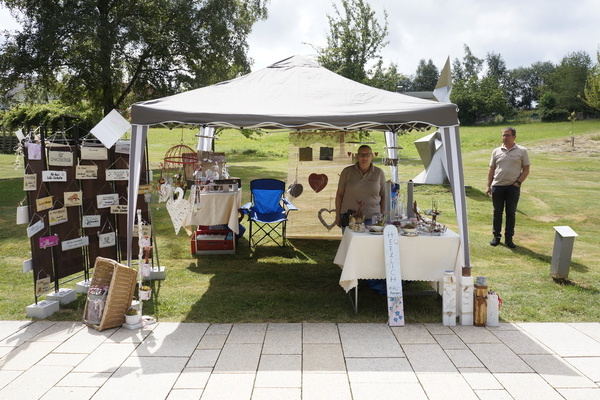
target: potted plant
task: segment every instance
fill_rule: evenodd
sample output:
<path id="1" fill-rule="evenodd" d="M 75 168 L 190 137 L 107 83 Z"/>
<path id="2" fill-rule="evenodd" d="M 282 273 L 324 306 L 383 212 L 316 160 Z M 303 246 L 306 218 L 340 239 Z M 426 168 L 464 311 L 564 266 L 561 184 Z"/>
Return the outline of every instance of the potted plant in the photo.
<path id="1" fill-rule="evenodd" d="M 139 300 L 150 300 L 151 296 L 151 287 L 145 285 L 140 287 L 138 291 Z"/>
<path id="2" fill-rule="evenodd" d="M 139 323 L 140 317 L 137 309 L 133 308 L 131 308 L 127 310 L 125 314 L 125 318 L 126 324 L 133 325 L 135 325 Z"/>

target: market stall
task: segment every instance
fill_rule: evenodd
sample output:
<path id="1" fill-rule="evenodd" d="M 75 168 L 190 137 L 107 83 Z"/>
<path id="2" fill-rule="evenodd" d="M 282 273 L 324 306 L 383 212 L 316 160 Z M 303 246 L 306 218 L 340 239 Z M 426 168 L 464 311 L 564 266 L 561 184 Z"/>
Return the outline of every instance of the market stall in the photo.
<path id="1" fill-rule="evenodd" d="M 347 131 L 358 130 L 372 130 L 385 132 L 387 147 L 394 148 L 397 133 L 434 127 L 439 130 L 443 143 L 459 228 L 460 244 L 458 252 L 459 268 L 462 286 L 471 284 L 465 196 L 456 105 L 420 99 L 367 86 L 342 77 L 301 56 L 293 56 L 260 70 L 229 81 L 167 97 L 133 104 L 131 111 L 132 133 L 132 152 L 141 151 L 146 138 L 149 126 L 169 122 L 198 125 L 202 127 L 201 136 L 210 136 L 213 127 L 261 129 L 285 129 L 290 131 L 325 130 Z M 139 173 L 136 162 L 130 162 L 130 192 L 135 194 Z M 128 215 L 132 230 L 136 206 L 135 202 L 130 202 Z M 470 325 L 470 316 L 463 319 L 462 323 Z M 467 315 L 469 311 L 467 306 L 462 314 Z"/>

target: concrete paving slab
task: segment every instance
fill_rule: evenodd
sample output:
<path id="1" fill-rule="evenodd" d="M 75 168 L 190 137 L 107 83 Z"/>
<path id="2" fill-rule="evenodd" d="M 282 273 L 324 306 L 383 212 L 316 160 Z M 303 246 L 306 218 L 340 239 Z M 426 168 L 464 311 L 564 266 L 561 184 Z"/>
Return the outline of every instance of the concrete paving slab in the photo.
<path id="1" fill-rule="evenodd" d="M 302 400 L 345 400 L 352 399 L 350 387 L 346 373 L 329 373 L 325 374 L 313 373 L 304 373 L 302 380 Z"/>
<path id="2" fill-rule="evenodd" d="M 283 400 L 281 399 L 290 400 L 301 400 L 302 396 L 301 389 L 299 388 L 273 388 L 255 387 L 252 396 L 252 400 Z"/>
<path id="3" fill-rule="evenodd" d="M 338 327 L 345 357 L 403 357 L 404 354 L 395 336 L 387 325 L 383 324 L 339 324 Z"/>
<path id="4" fill-rule="evenodd" d="M 594 388 L 596 389 L 588 388 L 578 388 L 562 389 L 557 389 L 558 393 L 562 395 L 565 399 L 570 400 L 600 400 L 600 388 Z"/>
<path id="5" fill-rule="evenodd" d="M 172 388 L 185 366 L 188 358 L 182 357 L 140 357 L 132 356 L 127 359 L 97 392 L 93 399 L 120 399 L 125 398 L 129 400 L 136 399 L 146 399 L 150 396 L 155 399 L 163 399 L 167 397 Z"/>
<path id="6" fill-rule="evenodd" d="M 101 345 L 74 368 L 73 372 L 82 372 L 111 373 L 115 372 L 119 367 L 135 350 L 137 344 L 131 343 L 124 343 L 120 344 L 112 343 L 105 343 Z"/>
<path id="7" fill-rule="evenodd" d="M 444 350 L 450 359 L 457 368 L 474 368 L 483 367 L 483 365 L 479 359 L 473 354 L 471 350 L 467 349 L 468 350 Z"/>
<path id="8" fill-rule="evenodd" d="M 551 385 L 556 388 L 599 388 L 594 382 L 578 371 L 568 363 L 559 357 L 554 355 L 526 355 L 522 357 L 525 362 L 534 369 L 534 371 L 547 381 Z"/>
<path id="9" fill-rule="evenodd" d="M 331 373 L 346 373 L 346 368 L 342 348 L 340 344 L 305 344 L 303 348 L 302 361 L 302 369 L 304 372 Z"/>
<path id="10" fill-rule="evenodd" d="M 302 368 L 302 357 L 300 354 L 294 355 L 263 355 L 261 357 L 254 386 L 264 388 L 264 387 L 277 388 L 301 388 Z"/>
<path id="11" fill-rule="evenodd" d="M 524 373 L 533 372 L 533 370 L 517 355 L 507 346 L 502 343 L 482 343 L 478 344 L 469 344 L 469 347 L 475 355 L 485 366 L 489 370 L 493 373 L 505 372 Z"/>
<path id="12" fill-rule="evenodd" d="M 54 387 L 48 391 L 40 400 L 52 400 L 56 399 L 65 400 L 85 400 L 92 399 L 97 389 L 90 387 Z"/>
<path id="13" fill-rule="evenodd" d="M 524 330 L 535 337 L 554 352 L 562 357 L 592 356 L 596 357 L 600 356 L 600 342 L 592 338 L 571 325 L 559 323 L 529 323 L 520 325 Z"/>
<path id="14" fill-rule="evenodd" d="M 407 358 L 346 358 L 347 371 L 349 379 L 351 383 L 418 383 L 418 380 Z"/>
<path id="15" fill-rule="evenodd" d="M 262 344 L 258 343 L 229 343 L 228 341 L 225 345 L 215 365 L 214 370 L 215 373 L 251 373 L 255 374 L 257 370 L 259 362 Z"/>
<path id="16" fill-rule="evenodd" d="M 396 399 L 426 400 L 427 397 L 422 387 L 419 383 L 398 383 L 394 382 L 382 383 L 351 383 L 352 399 L 361 400 L 373 400 Z"/>
<path id="17" fill-rule="evenodd" d="M 233 399 L 240 400 L 250 400 L 252 395 L 255 374 L 239 373 L 232 374 L 226 373 L 220 373 L 218 374 L 212 374 L 202 395 L 202 400 L 229 400 Z"/>
<path id="18" fill-rule="evenodd" d="M 599 384 L 600 384 L 600 357 L 569 357 L 563 359 L 591 380 Z"/>
<path id="19" fill-rule="evenodd" d="M 200 399 L 203 393 L 203 389 L 173 389 L 169 394 L 166 400 L 196 400 Z"/>
<path id="20" fill-rule="evenodd" d="M 503 343 L 511 348 L 517 355 L 534 354 L 553 354 L 552 350 L 547 347 L 540 342 L 532 338 L 527 332 L 520 330 L 502 330 L 493 332 L 495 336 L 499 338 Z"/>
<path id="21" fill-rule="evenodd" d="M 506 390 L 475 390 L 476 394 L 480 400 L 515 400 Z"/>
<path id="22" fill-rule="evenodd" d="M 534 373 L 498 373 L 494 375 L 512 397 L 517 400 L 556 400 L 563 399 L 563 397 L 557 393 L 555 389 L 550 385 L 541 377 Z"/>
<path id="23" fill-rule="evenodd" d="M 464 350 L 468 349 L 467 345 L 457 336 L 453 334 L 452 335 L 446 334 L 436 334 L 432 337 L 436 340 L 433 342 L 438 344 L 445 350 Z"/>
<path id="24" fill-rule="evenodd" d="M 204 389 L 212 372 L 212 368 L 184 368 L 173 387 L 175 389 Z"/>
<path id="25" fill-rule="evenodd" d="M 235 324 L 232 328 L 227 339 L 227 343 L 258 343 L 262 344 L 264 340 L 265 335 L 268 324 Z"/>
<path id="26" fill-rule="evenodd" d="M 502 386 L 494 376 L 494 375 L 485 368 L 459 368 L 459 371 L 463 377 L 473 390 L 481 390 L 485 391 L 490 390 L 501 390 L 504 388 Z"/>
<path id="27" fill-rule="evenodd" d="M 46 392 L 50 390 L 70 372 L 71 368 L 67 366 L 36 366 L 34 365 L 0 390 L 0 399 L 40 399 Z"/>
<path id="28" fill-rule="evenodd" d="M 58 387 L 88 387 L 99 388 L 111 377 L 112 373 L 108 372 L 70 372 L 59 382 L 55 385 Z"/>
<path id="29" fill-rule="evenodd" d="M 417 372 L 417 376 L 428 398 L 432 400 L 478 400 L 477 396 L 473 390 L 457 370 L 456 372 Z"/>
<path id="30" fill-rule="evenodd" d="M 31 321 L 0 321 L 0 343 L 8 337 L 13 335 L 19 331 L 25 328 L 33 322 Z"/>
<path id="31" fill-rule="evenodd" d="M 14 349 L 10 352 L 0 359 L 0 370 L 26 370 L 32 367 L 49 354 L 58 346 L 60 345 L 60 342 L 40 342 L 30 341 Z"/>
<path id="32" fill-rule="evenodd" d="M 196 350 L 191 356 L 187 365 L 188 367 L 203 368 L 201 367 L 213 368 L 215 365 L 221 353 L 221 350 L 212 349 L 214 350 Z"/>
<path id="33" fill-rule="evenodd" d="M 312 323 L 310 324 L 303 324 L 303 343 L 332 343 L 330 344 L 340 343 L 340 338 L 337 324 L 331 323 Z"/>
<path id="34" fill-rule="evenodd" d="M 158 325 L 136 349 L 137 356 L 174 357 L 188 357 L 193 353 L 209 325 L 200 323 L 179 324 L 177 323 L 162 323 Z"/>
<path id="35" fill-rule="evenodd" d="M 264 340 L 262 354 L 302 354 L 302 324 L 269 324 Z"/>
<path id="36" fill-rule="evenodd" d="M 413 369 L 416 373 L 423 372 L 433 372 L 456 373 L 457 369 L 442 348 L 437 344 L 409 344 L 407 345 L 403 345 L 403 349 Z"/>
<path id="37" fill-rule="evenodd" d="M 402 327 L 392 327 L 391 329 L 398 341 L 401 345 L 408 344 L 437 343 L 430 331 L 423 325 L 406 325 Z"/>
<path id="38" fill-rule="evenodd" d="M 227 339 L 228 335 L 226 334 L 205 334 L 200 341 L 196 349 L 222 349 Z"/>

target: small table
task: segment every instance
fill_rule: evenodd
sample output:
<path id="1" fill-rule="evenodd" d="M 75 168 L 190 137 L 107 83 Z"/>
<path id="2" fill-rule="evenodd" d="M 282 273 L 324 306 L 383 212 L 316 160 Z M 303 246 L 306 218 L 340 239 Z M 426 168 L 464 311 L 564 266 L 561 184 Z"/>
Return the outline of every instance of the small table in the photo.
<path id="1" fill-rule="evenodd" d="M 195 206 L 192 212 L 190 220 L 186 225 L 227 225 L 235 234 L 239 234 L 239 215 L 238 211 L 241 205 L 241 188 L 236 191 L 228 192 L 202 192 L 200 195 L 200 201 Z"/>
<path id="2" fill-rule="evenodd" d="M 450 270 L 455 271 L 458 263 L 458 256 L 460 244 L 460 235 L 448 229 L 439 236 L 432 236 L 428 234 L 413 236 L 415 237 L 399 235 L 400 262 L 402 280 L 428 281 L 441 282 L 445 271 Z M 346 229 L 333 262 L 343 268 L 339 283 L 346 292 L 355 289 L 355 309 L 357 309 L 358 293 L 358 279 L 386 279 L 386 273 L 384 257 L 383 236 L 369 233 L 359 233 Z"/>

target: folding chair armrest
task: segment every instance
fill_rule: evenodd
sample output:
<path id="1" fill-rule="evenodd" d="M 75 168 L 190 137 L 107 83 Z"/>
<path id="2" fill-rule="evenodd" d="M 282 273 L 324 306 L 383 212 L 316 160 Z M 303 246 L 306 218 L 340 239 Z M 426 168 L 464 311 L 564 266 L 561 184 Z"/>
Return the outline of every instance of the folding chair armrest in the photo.
<path id="1" fill-rule="evenodd" d="M 249 202 L 243 205 L 239 208 L 239 211 L 243 213 L 248 213 L 253 203 Z"/>
<path id="2" fill-rule="evenodd" d="M 289 212 L 290 211 L 294 211 L 299 209 L 293 205 L 288 199 L 284 197 L 283 199 L 282 199 L 285 205 Z"/>

